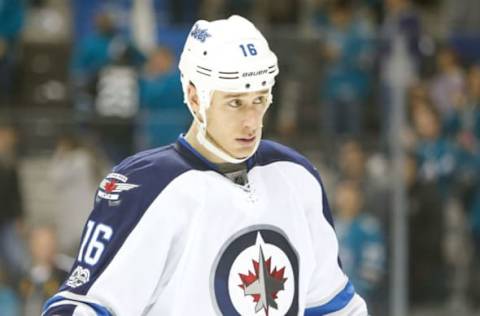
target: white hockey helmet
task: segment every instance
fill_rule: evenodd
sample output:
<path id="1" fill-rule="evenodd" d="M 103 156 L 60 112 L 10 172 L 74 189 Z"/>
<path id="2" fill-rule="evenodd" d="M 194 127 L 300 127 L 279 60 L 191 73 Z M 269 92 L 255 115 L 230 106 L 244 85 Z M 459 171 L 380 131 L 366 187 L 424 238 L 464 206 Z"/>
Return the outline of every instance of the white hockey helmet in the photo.
<path id="1" fill-rule="evenodd" d="M 185 101 L 200 127 L 197 136 L 200 143 L 208 150 L 221 159 L 233 163 L 241 163 L 250 157 L 245 157 L 240 159 L 233 157 L 215 145 L 207 139 L 206 131 L 207 121 L 206 111 L 210 104 L 212 95 L 215 90 L 229 92 L 251 92 L 269 89 L 268 103 L 272 102 L 271 90 L 275 82 L 275 76 L 279 73 L 276 55 L 271 51 L 265 38 L 255 26 L 248 20 L 237 15 L 233 15 L 227 19 L 209 22 L 204 20 L 197 21 L 190 32 L 180 58 L 179 66 Z M 195 115 L 188 101 L 188 87 L 191 82 L 195 85 L 199 99 L 201 120 Z"/>

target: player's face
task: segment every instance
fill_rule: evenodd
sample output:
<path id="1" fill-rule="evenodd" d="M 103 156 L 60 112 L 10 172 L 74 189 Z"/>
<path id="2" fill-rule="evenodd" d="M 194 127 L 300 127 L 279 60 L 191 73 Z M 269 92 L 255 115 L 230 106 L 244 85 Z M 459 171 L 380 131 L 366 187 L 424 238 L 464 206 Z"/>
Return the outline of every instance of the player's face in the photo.
<path id="1" fill-rule="evenodd" d="M 219 147 L 235 158 L 243 158 L 252 154 L 261 138 L 262 132 L 262 125 L 264 116 L 268 107 L 268 90 L 261 90 L 263 91 L 244 93 L 232 93 L 217 91 L 213 93 L 211 104 L 207 112 L 207 137 Z"/>

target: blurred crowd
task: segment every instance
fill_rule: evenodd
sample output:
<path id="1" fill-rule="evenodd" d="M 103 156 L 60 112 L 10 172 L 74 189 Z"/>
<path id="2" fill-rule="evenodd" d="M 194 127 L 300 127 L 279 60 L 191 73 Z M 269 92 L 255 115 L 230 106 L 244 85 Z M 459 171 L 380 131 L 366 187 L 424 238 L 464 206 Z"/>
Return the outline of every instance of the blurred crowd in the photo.
<path id="1" fill-rule="evenodd" d="M 260 1 L 244 0 L 154 0 L 158 25 L 175 27 L 187 25 L 199 18 L 214 19 L 233 13 L 241 14 L 253 20 L 271 36 L 273 51 L 278 51 L 281 74 L 274 92 L 276 98 L 266 125 L 266 136 L 290 142 L 299 149 L 319 153 L 316 161 L 325 181 L 340 243 L 340 259 L 358 292 L 368 300 L 373 315 L 387 315 L 392 233 L 392 159 L 391 144 L 392 134 L 399 134 L 405 154 L 404 181 L 407 197 L 408 229 L 408 278 L 409 300 L 412 306 L 447 304 L 454 311 L 480 310 L 480 69 L 480 44 L 480 9 L 476 0 L 449 1 L 371 0 Z M 73 40 L 68 61 L 68 77 L 63 83 L 68 94 L 66 126 L 57 126 L 54 145 L 48 152 L 48 178 L 43 182 L 56 192 L 53 216 L 42 222 L 31 222 L 25 209 L 26 194 L 22 191 L 21 162 L 22 134 L 19 128 L 16 108 L 26 108 L 18 88 L 30 80 L 22 74 L 22 33 L 28 24 L 29 12 L 47 7 L 56 1 L 42 0 L 0 0 L 0 201 L 0 315 L 38 315 L 43 301 L 54 292 L 68 274 L 98 183 L 113 165 L 134 152 L 171 143 L 190 124 L 190 116 L 185 106 L 177 68 L 178 50 L 160 41 L 145 51 L 123 28 L 111 1 L 98 9 L 91 19 L 92 30 Z M 392 130 L 396 87 L 392 77 L 393 61 L 403 60 L 401 71 L 409 81 L 405 89 L 403 130 Z M 432 34 L 425 12 L 441 13 L 443 34 Z M 288 40 L 279 40 L 284 26 L 295 30 L 298 55 Z M 466 47 L 450 39 L 470 35 Z"/>

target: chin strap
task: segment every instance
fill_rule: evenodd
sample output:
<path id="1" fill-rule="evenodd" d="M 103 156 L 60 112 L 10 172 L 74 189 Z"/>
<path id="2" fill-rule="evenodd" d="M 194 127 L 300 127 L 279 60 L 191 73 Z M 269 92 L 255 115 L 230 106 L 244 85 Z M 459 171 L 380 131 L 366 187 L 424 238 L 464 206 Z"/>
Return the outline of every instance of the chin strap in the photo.
<path id="1" fill-rule="evenodd" d="M 255 147 L 252 151 L 251 154 L 243 158 L 236 158 L 226 152 L 217 146 L 208 139 L 206 134 L 206 130 L 202 124 L 197 133 L 197 139 L 202 146 L 203 146 L 214 155 L 228 163 L 237 164 L 241 163 L 245 161 L 253 155 L 256 151 L 261 141 L 257 140 Z"/>

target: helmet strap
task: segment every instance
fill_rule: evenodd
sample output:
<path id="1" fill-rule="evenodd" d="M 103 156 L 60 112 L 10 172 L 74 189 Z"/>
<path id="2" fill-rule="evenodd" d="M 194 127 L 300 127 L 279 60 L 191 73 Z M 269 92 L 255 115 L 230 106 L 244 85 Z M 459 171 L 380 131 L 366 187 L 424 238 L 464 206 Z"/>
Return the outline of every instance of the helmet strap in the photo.
<path id="1" fill-rule="evenodd" d="M 236 158 L 231 155 L 217 146 L 212 141 L 208 139 L 207 131 L 207 127 L 208 121 L 206 111 L 210 104 L 211 96 L 213 95 L 213 91 L 208 92 L 206 91 L 201 91 L 208 95 L 203 95 L 200 102 L 199 113 L 202 118 L 202 122 L 197 116 L 197 121 L 199 124 L 199 128 L 196 135 L 197 139 L 202 146 L 214 155 L 224 161 L 230 163 L 234 164 L 238 164 L 243 162 L 247 160 L 251 155 L 244 158 Z M 259 142 L 257 142 L 257 145 L 253 153 L 255 152 L 258 146 Z M 208 103 L 204 102 L 208 100 Z"/>

